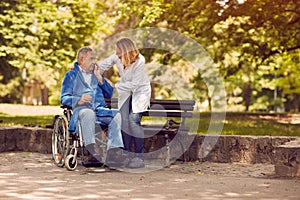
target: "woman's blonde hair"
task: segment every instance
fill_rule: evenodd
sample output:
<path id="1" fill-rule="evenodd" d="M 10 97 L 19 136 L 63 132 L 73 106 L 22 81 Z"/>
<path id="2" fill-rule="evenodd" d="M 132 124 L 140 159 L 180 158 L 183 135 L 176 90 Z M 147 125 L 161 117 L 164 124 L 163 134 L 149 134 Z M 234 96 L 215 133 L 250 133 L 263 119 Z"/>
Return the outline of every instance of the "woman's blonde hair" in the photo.
<path id="1" fill-rule="evenodd" d="M 139 51 L 136 46 L 134 42 L 128 38 L 122 38 L 116 42 L 116 48 L 118 52 L 117 53 L 119 57 L 122 61 L 123 65 L 126 67 L 131 64 L 135 62 L 138 58 L 139 54 Z"/>

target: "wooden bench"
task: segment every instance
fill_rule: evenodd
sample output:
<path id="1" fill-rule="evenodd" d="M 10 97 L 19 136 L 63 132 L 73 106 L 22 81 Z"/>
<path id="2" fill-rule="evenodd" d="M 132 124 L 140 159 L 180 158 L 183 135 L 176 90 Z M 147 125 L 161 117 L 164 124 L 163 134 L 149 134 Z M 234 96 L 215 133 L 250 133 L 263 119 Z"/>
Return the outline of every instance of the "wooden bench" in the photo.
<path id="1" fill-rule="evenodd" d="M 167 154 L 166 159 L 166 165 L 170 165 L 170 155 L 171 157 L 170 148 L 170 143 L 177 133 L 183 134 L 187 134 L 191 128 L 185 123 L 187 118 L 192 118 L 195 102 L 194 100 L 166 100 L 152 99 L 150 102 L 150 109 L 143 113 L 142 125 L 144 129 L 145 138 L 147 138 L 160 135 L 164 137 Z M 105 99 L 106 103 L 109 108 L 117 108 L 118 101 L 116 97 L 111 99 Z M 184 153 L 183 155 L 183 159 L 185 162 Z"/>

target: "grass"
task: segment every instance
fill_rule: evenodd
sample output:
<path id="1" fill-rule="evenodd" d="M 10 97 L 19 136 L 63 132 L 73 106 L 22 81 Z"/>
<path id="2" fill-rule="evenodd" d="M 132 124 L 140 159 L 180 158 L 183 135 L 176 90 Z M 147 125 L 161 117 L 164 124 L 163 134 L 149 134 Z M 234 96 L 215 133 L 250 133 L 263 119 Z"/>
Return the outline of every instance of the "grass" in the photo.
<path id="1" fill-rule="evenodd" d="M 51 124 L 54 116 L 53 115 L 39 116 L 13 116 L 1 113 L 0 114 L 0 120 L 2 120 L 1 124 L 0 122 L 0 127 L 7 126 L 19 126 L 17 127 L 26 126 L 37 126 L 44 127 L 48 124 Z"/>
<path id="2" fill-rule="evenodd" d="M 267 136 L 300 136 L 300 122 L 294 124 L 289 122 L 295 117 L 285 114 L 278 114 L 246 113 L 226 113 L 226 118 L 222 122 L 223 128 L 221 134 L 224 135 L 244 135 Z M 2 120 L 0 126 L 37 126 L 44 127 L 48 124 L 51 124 L 53 119 L 54 115 L 32 116 L 14 116 L 2 113 L 0 113 L 0 120 Z M 209 125 L 213 125 L 218 125 L 216 118 L 211 123 L 211 113 L 196 113 L 201 117 L 188 120 L 187 119 L 187 123 L 199 134 L 207 134 L 207 132 Z M 214 131 L 214 126 L 212 126 L 212 130 Z M 166 120 L 158 120 L 163 122 Z"/>
<path id="3" fill-rule="evenodd" d="M 300 124 L 287 123 L 291 120 L 292 115 L 284 114 L 280 114 L 248 113 L 226 113 L 226 117 L 223 123 L 223 128 L 221 134 L 224 135 L 243 135 L 266 136 L 300 136 Z M 211 113 L 200 113 L 200 122 L 197 131 L 198 134 L 206 134 L 211 120 Z"/>

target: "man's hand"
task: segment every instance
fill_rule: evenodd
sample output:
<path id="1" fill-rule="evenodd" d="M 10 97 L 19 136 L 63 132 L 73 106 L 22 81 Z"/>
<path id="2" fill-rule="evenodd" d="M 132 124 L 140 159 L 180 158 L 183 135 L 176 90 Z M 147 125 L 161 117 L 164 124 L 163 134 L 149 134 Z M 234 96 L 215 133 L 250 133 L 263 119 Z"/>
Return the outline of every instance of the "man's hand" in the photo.
<path id="1" fill-rule="evenodd" d="M 100 73 L 100 67 L 95 63 L 94 73 L 96 77 L 101 84 L 103 84 L 103 79 L 101 74 Z"/>
<path id="2" fill-rule="evenodd" d="M 92 97 L 91 96 L 87 94 L 83 94 L 78 102 L 78 105 L 82 105 L 86 103 L 91 103 L 92 99 Z"/>

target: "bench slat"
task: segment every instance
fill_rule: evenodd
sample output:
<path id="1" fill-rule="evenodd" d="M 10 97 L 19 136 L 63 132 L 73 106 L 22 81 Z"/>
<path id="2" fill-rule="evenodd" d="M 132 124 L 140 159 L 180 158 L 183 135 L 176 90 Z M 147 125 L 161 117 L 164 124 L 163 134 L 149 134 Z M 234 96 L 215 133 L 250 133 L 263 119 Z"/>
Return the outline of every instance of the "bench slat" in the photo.
<path id="1" fill-rule="evenodd" d="M 175 105 L 179 104 L 182 105 L 195 105 L 195 101 L 193 100 L 170 100 L 156 99 L 152 99 L 151 102 L 151 104 L 160 104 Z"/>
<path id="2" fill-rule="evenodd" d="M 194 109 L 195 101 L 193 100 L 167 100 L 155 99 L 151 99 L 150 104 L 150 109 L 161 110 L 178 110 L 189 111 L 193 111 Z M 118 100 L 117 98 L 113 98 L 111 99 L 105 99 L 107 106 L 113 108 L 117 108 L 118 106 L 117 104 Z"/>
<path id="3" fill-rule="evenodd" d="M 150 125 L 146 124 L 148 125 L 142 125 L 142 126 L 144 129 L 145 130 L 153 129 L 158 130 L 167 130 L 165 126 L 163 125 L 156 124 L 154 125 Z M 171 126 L 173 127 L 169 128 L 170 130 L 179 129 L 185 131 L 189 131 L 190 128 L 187 126 L 181 126 L 175 125 L 177 126 Z"/>
<path id="4" fill-rule="evenodd" d="M 178 105 L 180 104 L 176 105 L 165 105 L 161 104 L 157 103 L 159 104 L 152 104 L 150 108 L 150 109 L 163 110 L 178 110 L 189 111 L 193 111 L 194 107 L 194 105 L 180 105 L 182 104 Z"/>
<path id="5" fill-rule="evenodd" d="M 194 113 L 188 112 L 174 112 L 164 111 L 166 112 L 158 111 L 152 111 L 150 110 L 145 112 L 144 111 L 143 116 L 148 116 L 152 117 L 150 116 L 157 117 L 176 117 L 181 118 L 179 117 L 187 118 L 191 118 L 193 114 Z"/>

